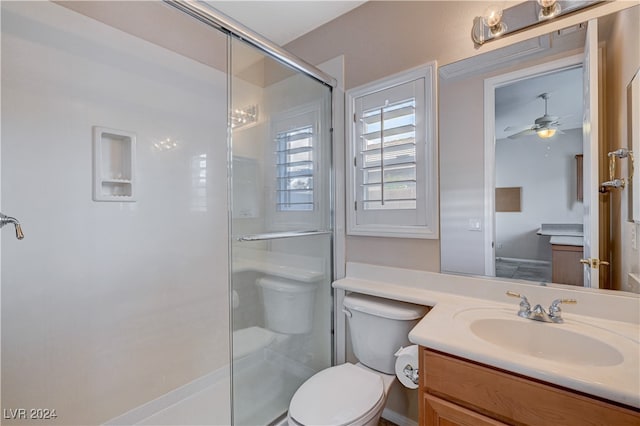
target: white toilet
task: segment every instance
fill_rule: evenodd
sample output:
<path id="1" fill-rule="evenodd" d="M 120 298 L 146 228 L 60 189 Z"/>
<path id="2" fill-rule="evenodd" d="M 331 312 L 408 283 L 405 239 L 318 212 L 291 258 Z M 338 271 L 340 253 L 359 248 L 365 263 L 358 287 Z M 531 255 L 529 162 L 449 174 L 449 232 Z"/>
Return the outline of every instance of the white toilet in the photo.
<path id="1" fill-rule="evenodd" d="M 395 352 L 401 347 L 409 344 L 408 333 L 427 312 L 427 307 L 364 295 L 352 294 L 344 297 L 344 311 L 347 316 L 353 351 L 361 363 L 355 364 L 348 363 L 328 368 L 319 372 L 306 381 L 295 393 L 289 405 L 288 422 L 290 426 L 329 425 L 345 425 L 362 426 L 377 425 L 387 400 L 389 390 L 395 378 Z"/>

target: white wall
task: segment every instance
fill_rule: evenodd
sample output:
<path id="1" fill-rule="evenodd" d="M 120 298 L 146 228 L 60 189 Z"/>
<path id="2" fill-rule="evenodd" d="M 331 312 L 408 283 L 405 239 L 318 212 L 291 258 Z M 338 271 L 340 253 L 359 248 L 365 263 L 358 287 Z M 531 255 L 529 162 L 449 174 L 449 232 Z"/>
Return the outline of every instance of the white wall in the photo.
<path id="1" fill-rule="evenodd" d="M 573 129 L 545 140 L 541 139 L 536 135 L 525 136 L 517 139 L 502 139 L 496 141 L 496 187 L 521 187 L 521 212 L 497 212 L 495 217 L 496 223 L 496 256 L 547 261 L 551 261 L 551 248 L 548 237 L 535 234 L 542 223 L 566 224 L 571 223 L 583 223 L 583 203 L 577 200 L 577 175 L 575 154 L 582 154 L 582 129 Z"/>
<path id="2" fill-rule="evenodd" d="M 56 408 L 58 418 L 50 424 L 99 424 L 228 363 L 228 303 L 226 173 L 226 77 L 223 73 L 49 2 L 2 2 L 2 208 L 21 219 L 26 238 L 19 242 L 6 229 L 2 236 L 2 408 Z M 92 202 L 92 128 L 97 125 L 137 132 L 137 203 Z M 179 143 L 175 150 L 159 151 L 153 145 L 169 137 Z M 203 171 L 202 190 L 197 189 Z"/>
<path id="3" fill-rule="evenodd" d="M 484 230 L 470 230 L 469 220 L 484 222 L 484 189 L 483 92 L 484 88 L 482 77 L 467 80 L 449 83 L 440 78 L 439 112 L 440 122 L 439 130 L 440 134 L 440 229 L 441 271 L 446 271 L 476 274 L 484 274 Z"/>

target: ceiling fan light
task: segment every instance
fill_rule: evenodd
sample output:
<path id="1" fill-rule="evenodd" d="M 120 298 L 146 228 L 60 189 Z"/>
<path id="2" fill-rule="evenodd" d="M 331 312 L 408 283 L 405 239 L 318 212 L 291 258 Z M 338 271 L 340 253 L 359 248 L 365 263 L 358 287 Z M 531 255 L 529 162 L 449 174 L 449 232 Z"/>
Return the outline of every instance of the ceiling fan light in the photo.
<path id="1" fill-rule="evenodd" d="M 537 135 L 542 139 L 546 139 L 550 138 L 554 136 L 556 132 L 556 129 L 552 128 L 547 128 L 545 129 L 540 129 L 536 131 Z"/>

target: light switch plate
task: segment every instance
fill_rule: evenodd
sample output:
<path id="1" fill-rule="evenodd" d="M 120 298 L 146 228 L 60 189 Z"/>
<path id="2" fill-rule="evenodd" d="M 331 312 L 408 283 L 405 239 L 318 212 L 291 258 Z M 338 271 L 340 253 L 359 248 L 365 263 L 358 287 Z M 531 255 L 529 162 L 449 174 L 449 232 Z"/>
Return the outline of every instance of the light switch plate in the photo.
<path id="1" fill-rule="evenodd" d="M 468 230 L 473 231 L 480 231 L 482 230 L 481 221 L 479 218 L 470 218 L 468 222 Z"/>

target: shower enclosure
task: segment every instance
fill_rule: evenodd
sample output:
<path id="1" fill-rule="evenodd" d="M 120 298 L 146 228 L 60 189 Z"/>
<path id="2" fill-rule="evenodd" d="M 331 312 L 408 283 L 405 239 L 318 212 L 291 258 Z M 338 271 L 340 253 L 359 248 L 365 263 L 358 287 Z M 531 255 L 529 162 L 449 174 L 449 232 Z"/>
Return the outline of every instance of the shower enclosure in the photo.
<path id="1" fill-rule="evenodd" d="M 331 364 L 332 308 L 331 91 L 332 79 L 201 4 L 188 2 L 24 2 L 2 2 L 2 43 L 1 212 L 20 220 L 25 238 L 19 241 L 9 225 L 2 229 L 1 262 L 1 378 L 2 424 L 268 424 L 284 417 L 292 394 L 306 378 Z"/>

